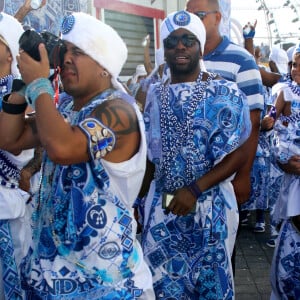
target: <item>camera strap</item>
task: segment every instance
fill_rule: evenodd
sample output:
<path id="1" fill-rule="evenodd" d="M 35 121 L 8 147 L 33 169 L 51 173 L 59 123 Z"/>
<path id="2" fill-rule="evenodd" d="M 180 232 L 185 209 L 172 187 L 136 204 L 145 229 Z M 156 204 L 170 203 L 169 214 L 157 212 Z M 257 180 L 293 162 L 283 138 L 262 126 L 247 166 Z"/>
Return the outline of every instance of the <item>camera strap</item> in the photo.
<path id="1" fill-rule="evenodd" d="M 57 67 L 56 68 L 54 74 L 54 92 L 55 90 L 54 98 L 54 102 L 57 107 L 59 99 L 59 94 L 60 90 L 59 87 L 60 83 L 59 76 L 61 70 L 59 66 Z"/>

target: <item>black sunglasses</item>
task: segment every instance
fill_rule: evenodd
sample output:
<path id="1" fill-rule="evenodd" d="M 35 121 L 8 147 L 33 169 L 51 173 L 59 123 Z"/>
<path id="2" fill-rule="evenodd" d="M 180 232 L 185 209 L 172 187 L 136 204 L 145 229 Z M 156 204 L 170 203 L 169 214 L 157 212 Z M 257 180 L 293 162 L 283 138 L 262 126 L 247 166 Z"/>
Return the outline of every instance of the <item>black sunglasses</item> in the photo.
<path id="1" fill-rule="evenodd" d="M 178 44 L 179 40 L 185 47 L 190 47 L 194 46 L 196 42 L 199 42 L 196 36 L 195 36 L 191 34 L 184 34 L 180 36 L 173 36 L 171 35 L 164 39 L 163 42 L 165 48 L 170 49 L 175 48 Z"/>
<path id="2" fill-rule="evenodd" d="M 198 11 L 193 13 L 196 15 L 202 20 L 209 14 L 217 13 L 219 11 L 214 10 L 216 11 Z"/>

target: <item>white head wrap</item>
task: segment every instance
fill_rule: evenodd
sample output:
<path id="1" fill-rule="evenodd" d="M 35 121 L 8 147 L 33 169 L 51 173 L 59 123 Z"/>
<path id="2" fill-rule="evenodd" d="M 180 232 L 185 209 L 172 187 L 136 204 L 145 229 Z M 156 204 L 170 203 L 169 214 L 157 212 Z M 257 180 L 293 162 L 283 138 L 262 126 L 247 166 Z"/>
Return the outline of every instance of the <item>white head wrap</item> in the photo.
<path id="1" fill-rule="evenodd" d="M 17 66 L 16 56 L 18 55 L 19 49 L 19 44 L 18 42 L 20 37 L 23 33 L 24 31 L 22 26 L 18 21 L 17 19 L 1 11 L 0 16 L 0 34 L 4 39 L 5 40 L 1 39 L 0 40 L 1 41 L 8 46 L 12 55 L 13 59 L 11 66 L 11 74 L 17 77 L 21 77 L 18 69 Z"/>
<path id="2" fill-rule="evenodd" d="M 293 58 L 293 55 L 296 48 L 295 44 L 294 46 L 289 47 L 286 51 L 288 57 L 288 61 L 291 62 Z"/>
<path id="3" fill-rule="evenodd" d="M 293 56 L 297 53 L 297 54 L 300 53 L 300 44 L 299 44 L 295 46 L 294 45 L 294 50 L 292 54 L 292 58 L 291 61 L 293 60 Z"/>
<path id="4" fill-rule="evenodd" d="M 288 57 L 286 51 L 276 46 L 274 46 L 273 48 L 272 46 L 271 52 L 269 56 L 269 60 L 275 62 L 276 65 L 280 74 L 287 74 L 288 72 Z"/>
<path id="5" fill-rule="evenodd" d="M 163 45 L 163 40 L 169 36 L 172 32 L 180 28 L 183 28 L 189 31 L 196 36 L 200 43 L 201 53 L 203 56 L 205 43 L 206 41 L 206 31 L 204 26 L 202 22 L 199 17 L 194 14 L 181 10 L 183 11 L 174 12 L 168 15 L 164 20 L 161 25 L 160 30 L 161 42 Z M 200 59 L 200 63 L 202 71 L 206 71 L 202 59 Z"/>
<path id="6" fill-rule="evenodd" d="M 137 65 L 135 73 L 132 78 L 132 83 L 135 83 L 133 84 L 137 83 L 139 77 L 144 76 L 148 75 L 147 74 L 145 67 L 143 64 L 139 64 L 141 65 Z"/>
<path id="7" fill-rule="evenodd" d="M 124 90 L 123 86 L 121 84 L 117 79 L 127 59 L 127 48 L 124 42 L 117 32 L 112 27 L 93 17 L 85 13 L 77 12 L 65 17 L 62 23 L 61 29 L 62 35 L 62 39 L 74 44 L 97 62 L 111 74 L 113 86 L 119 89 Z"/>

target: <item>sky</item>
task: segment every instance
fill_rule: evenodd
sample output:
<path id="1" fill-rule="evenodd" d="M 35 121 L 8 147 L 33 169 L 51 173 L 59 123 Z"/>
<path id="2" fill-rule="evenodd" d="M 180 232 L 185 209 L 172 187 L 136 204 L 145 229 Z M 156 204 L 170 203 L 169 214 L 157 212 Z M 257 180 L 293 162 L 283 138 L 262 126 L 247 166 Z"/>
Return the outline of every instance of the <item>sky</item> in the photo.
<path id="1" fill-rule="evenodd" d="M 271 46 L 276 44 L 279 46 L 282 44 L 278 42 L 288 43 L 291 42 L 296 43 L 300 42 L 300 0 L 245 0 L 247 1 L 239 0 L 231 0 L 231 17 L 239 22 L 242 27 L 248 22 L 253 23 L 257 20 L 255 40 L 257 45 L 263 43 Z M 267 8 L 270 13 L 265 14 L 263 9 L 258 10 L 259 7 L 264 6 Z M 231 36 L 234 40 L 234 35 Z M 270 25 L 267 24 L 269 21 Z M 268 37 L 271 36 L 271 39 Z"/>

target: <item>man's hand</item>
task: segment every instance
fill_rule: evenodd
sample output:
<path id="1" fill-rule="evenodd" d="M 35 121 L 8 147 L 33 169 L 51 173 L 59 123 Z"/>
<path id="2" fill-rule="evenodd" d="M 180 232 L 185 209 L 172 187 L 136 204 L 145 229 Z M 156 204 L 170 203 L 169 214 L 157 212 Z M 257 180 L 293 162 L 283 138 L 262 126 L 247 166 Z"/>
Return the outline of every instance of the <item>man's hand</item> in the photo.
<path id="1" fill-rule="evenodd" d="M 272 129 L 273 128 L 275 121 L 274 123 L 274 118 L 269 116 L 270 115 L 268 115 L 264 117 L 261 122 L 261 130 L 263 131 L 267 131 Z"/>
<path id="2" fill-rule="evenodd" d="M 279 163 L 278 164 L 283 171 L 287 173 L 296 175 L 300 175 L 300 157 L 299 155 L 295 155 L 289 159 L 287 164 L 283 164 Z"/>
<path id="3" fill-rule="evenodd" d="M 195 205 L 197 200 L 189 190 L 186 187 L 178 189 L 175 193 L 174 196 L 169 206 L 168 206 L 166 210 L 171 212 L 175 215 L 181 216 L 185 216 L 186 215 L 192 211 Z"/>
<path id="4" fill-rule="evenodd" d="M 48 78 L 50 70 L 49 65 L 49 61 L 47 51 L 44 44 L 39 44 L 39 51 L 41 59 L 40 61 L 35 60 L 28 55 L 24 50 L 20 49 L 19 54 L 19 56 L 17 56 L 17 60 L 19 68 L 23 80 L 27 85 L 33 81 L 38 78 Z"/>
<path id="5" fill-rule="evenodd" d="M 34 9 L 31 6 L 31 0 L 25 0 L 23 4 L 18 10 L 15 14 L 14 16 L 21 24 L 23 21 L 23 20 L 29 12 L 30 12 Z M 41 5 L 36 9 L 39 9 L 46 5 L 47 0 L 43 0 L 41 3 Z"/>

